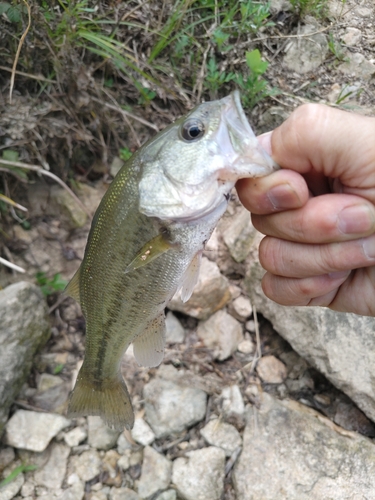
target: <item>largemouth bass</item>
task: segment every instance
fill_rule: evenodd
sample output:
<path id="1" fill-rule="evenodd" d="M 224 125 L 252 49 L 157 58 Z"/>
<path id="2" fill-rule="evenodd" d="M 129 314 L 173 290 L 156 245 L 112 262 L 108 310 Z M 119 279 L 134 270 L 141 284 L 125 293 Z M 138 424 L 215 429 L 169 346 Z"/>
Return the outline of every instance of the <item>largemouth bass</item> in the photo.
<path id="1" fill-rule="evenodd" d="M 268 175 L 278 167 L 260 147 L 241 106 L 239 92 L 235 92 L 221 100 L 203 103 L 152 138 L 129 159 L 116 176 L 100 203 L 93 220 L 82 264 L 65 291 L 80 302 L 86 321 L 86 339 L 84 360 L 69 402 L 68 416 L 99 415 L 110 427 L 131 429 L 135 420 L 128 391 L 120 371 L 121 358 L 132 342 L 138 364 L 150 367 L 159 365 L 163 359 L 165 338 L 164 309 L 176 291 L 180 288 L 183 301 L 188 300 L 197 281 L 202 251 L 218 221 L 226 209 L 231 189 L 239 178 Z"/>

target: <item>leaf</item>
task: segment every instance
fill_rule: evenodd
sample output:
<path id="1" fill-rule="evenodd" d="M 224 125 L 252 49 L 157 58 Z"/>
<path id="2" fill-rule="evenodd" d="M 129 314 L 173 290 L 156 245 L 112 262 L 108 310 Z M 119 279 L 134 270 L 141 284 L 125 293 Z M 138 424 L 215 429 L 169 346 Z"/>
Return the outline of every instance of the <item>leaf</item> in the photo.
<path id="1" fill-rule="evenodd" d="M 246 62 L 249 68 L 254 74 L 258 75 L 262 75 L 266 71 L 268 66 L 268 62 L 264 61 L 262 61 L 261 56 L 261 55 L 258 49 L 254 49 L 254 50 L 250 52 L 246 52 Z"/>
<path id="2" fill-rule="evenodd" d="M 17 467 L 5 478 L 5 479 L 0 482 L 0 488 L 8 484 L 14 480 L 20 473 L 27 472 L 37 469 L 37 465 L 21 465 Z"/>
<path id="3" fill-rule="evenodd" d="M 10 22 L 15 23 L 19 22 L 21 19 L 21 12 L 19 8 L 15 6 L 10 6 L 7 10 L 6 14 Z"/>

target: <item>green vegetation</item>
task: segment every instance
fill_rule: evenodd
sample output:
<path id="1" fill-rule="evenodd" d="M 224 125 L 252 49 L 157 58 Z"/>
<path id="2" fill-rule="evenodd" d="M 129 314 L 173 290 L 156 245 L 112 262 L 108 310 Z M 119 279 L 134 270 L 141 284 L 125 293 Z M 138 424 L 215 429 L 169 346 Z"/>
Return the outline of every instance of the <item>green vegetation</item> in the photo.
<path id="1" fill-rule="evenodd" d="M 36 275 L 36 280 L 38 285 L 39 285 L 44 296 L 48 296 L 53 294 L 57 292 L 60 292 L 64 290 L 67 284 L 66 280 L 62 279 L 61 274 L 57 273 L 51 278 L 47 277 L 45 272 L 38 272 Z"/>
<path id="2" fill-rule="evenodd" d="M 0 482 L 0 488 L 4 486 L 5 486 L 11 482 L 20 474 L 24 472 L 28 472 L 37 469 L 37 466 L 33 465 L 24 465 L 22 464 L 14 469 L 6 478 L 1 481 Z"/>
<path id="3" fill-rule="evenodd" d="M 323 18 L 327 16 L 328 10 L 328 0 L 290 0 L 293 9 L 301 18 L 307 15 L 312 15 L 317 18 Z"/>

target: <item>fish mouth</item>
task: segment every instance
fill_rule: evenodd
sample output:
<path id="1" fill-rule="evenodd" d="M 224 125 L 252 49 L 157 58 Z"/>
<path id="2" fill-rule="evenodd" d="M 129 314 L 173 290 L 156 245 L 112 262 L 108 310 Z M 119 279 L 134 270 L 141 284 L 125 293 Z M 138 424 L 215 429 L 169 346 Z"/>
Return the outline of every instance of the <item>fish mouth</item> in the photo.
<path id="1" fill-rule="evenodd" d="M 230 158 L 230 167 L 225 169 L 220 176 L 220 180 L 237 180 L 242 177 L 257 177 L 267 175 L 279 169 L 280 168 L 261 146 L 258 141 L 252 129 L 246 116 L 241 103 L 239 90 L 235 90 L 228 96 L 222 99 L 223 108 L 222 117 L 222 122 L 218 132 L 218 138 L 221 145 L 223 156 Z"/>

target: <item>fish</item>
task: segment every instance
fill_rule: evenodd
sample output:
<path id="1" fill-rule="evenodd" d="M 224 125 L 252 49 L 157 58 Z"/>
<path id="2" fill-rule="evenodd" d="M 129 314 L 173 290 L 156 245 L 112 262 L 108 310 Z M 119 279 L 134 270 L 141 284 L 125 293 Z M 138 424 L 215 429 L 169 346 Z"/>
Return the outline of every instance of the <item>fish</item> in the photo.
<path id="1" fill-rule="evenodd" d="M 109 427 L 117 429 L 132 429 L 134 422 L 134 414 L 128 390 L 120 370 L 122 357 L 131 343 L 137 364 L 149 367 L 159 366 L 163 358 L 165 339 L 165 307 L 179 289 L 183 301 L 189 300 L 198 278 L 201 258 L 205 245 L 226 208 L 232 189 L 239 178 L 265 176 L 278 169 L 277 165 L 259 144 L 242 108 L 239 92 L 235 91 L 219 100 L 202 103 L 149 140 L 125 163 L 112 182 L 101 201 L 93 219 L 82 263 L 65 290 L 80 303 L 86 322 L 86 335 L 84 360 L 69 400 L 68 417 L 91 415 L 100 416 Z"/>

